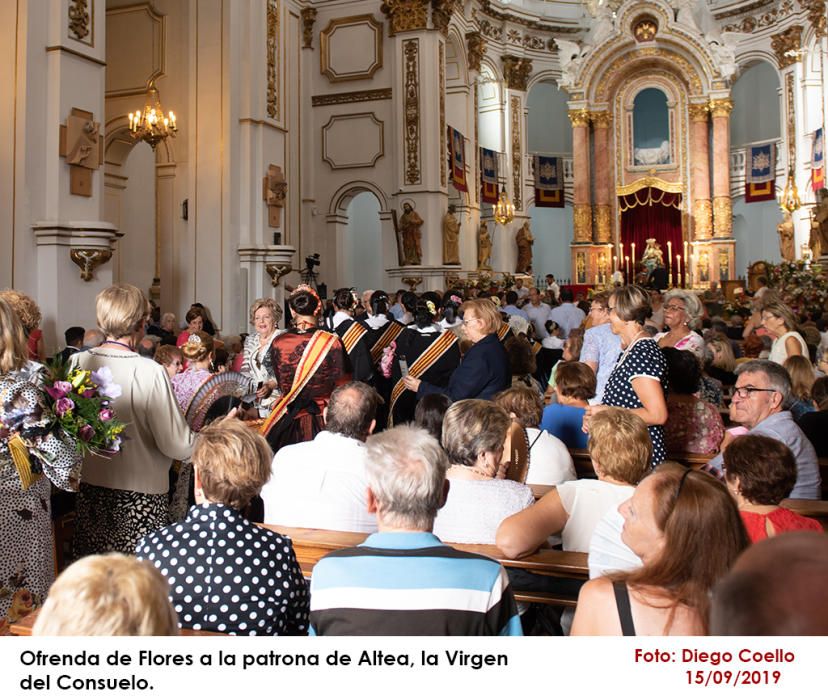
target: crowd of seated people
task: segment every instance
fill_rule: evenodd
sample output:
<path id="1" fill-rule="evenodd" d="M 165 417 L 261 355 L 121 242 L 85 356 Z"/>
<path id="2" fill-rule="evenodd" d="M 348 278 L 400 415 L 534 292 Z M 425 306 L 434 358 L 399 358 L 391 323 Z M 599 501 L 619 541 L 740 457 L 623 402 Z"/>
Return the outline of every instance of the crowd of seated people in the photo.
<path id="1" fill-rule="evenodd" d="M 0 634 L 42 603 L 35 634 L 175 634 L 181 628 L 231 634 L 519 634 L 523 631 L 515 591 L 544 591 L 577 600 L 571 634 L 704 634 L 727 627 L 738 606 L 734 591 L 746 586 L 736 560 L 757 566 L 752 543 L 804 530 L 824 539 L 821 524 L 784 500 L 821 498 L 820 457 L 827 456 L 828 381 L 818 361 L 819 331 L 799 319 L 771 287 L 755 299 L 750 321 L 705 318 L 705 301 L 688 290 L 654 291 L 618 285 L 577 303 L 573 289 L 549 284 L 545 290 L 522 283 L 511 290 L 462 288 L 392 296 L 381 290 L 338 290 L 332 304 L 304 285 L 286 297 L 286 318 L 272 299 L 257 299 L 250 308 L 251 335 L 224 337 L 206 306 L 195 304 L 184 314 L 184 329 L 131 285 L 114 285 L 97 296 L 97 329 L 68 328 L 59 358 L 74 368 L 109 372 L 121 389 L 111 408 L 127 425 L 122 451 L 110 458 L 90 453 L 79 464 L 38 451 L 35 468 L 61 489 L 76 490 L 73 563 L 48 590 L 51 576 L 39 576 L 36 596 L 22 580 L 0 604 Z M 45 360 L 38 305 L 20 292 L 3 292 L 0 301 L 16 328 L 0 332 L 0 380 L 21 384 L 34 411 L 46 404 L 40 362 Z M 485 545 L 505 559 L 523 559 L 549 547 L 588 555 L 589 582 L 530 575 L 462 548 Z M 323 556 L 306 581 L 289 538 L 279 528 L 310 528 L 366 535 L 364 544 Z M 47 517 L 31 520 L 45 546 L 24 551 L 13 541 L 0 542 L 0 581 L 15 572 L 55 570 Z M 19 527 L 5 505 L 29 500 L 8 431 L 0 433 L 4 527 Z M 596 479 L 584 472 L 585 448 Z"/>

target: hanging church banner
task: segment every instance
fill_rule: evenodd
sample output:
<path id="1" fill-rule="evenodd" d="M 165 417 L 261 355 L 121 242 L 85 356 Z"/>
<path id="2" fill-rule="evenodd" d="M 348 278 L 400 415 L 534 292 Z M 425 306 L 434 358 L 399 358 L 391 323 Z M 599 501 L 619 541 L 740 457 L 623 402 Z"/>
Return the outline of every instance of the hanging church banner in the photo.
<path id="1" fill-rule="evenodd" d="M 562 160 L 560 157 L 534 155 L 535 207 L 550 207 L 560 208 L 564 207 L 564 198 Z"/>
<path id="2" fill-rule="evenodd" d="M 498 199 L 498 164 L 497 153 L 490 149 L 480 148 L 481 170 L 481 200 L 485 203 L 496 204 Z"/>
<path id="3" fill-rule="evenodd" d="M 813 139 L 811 164 L 812 176 L 812 187 L 813 191 L 817 191 L 825 187 L 824 154 L 824 141 L 823 128 L 820 128 L 815 131 Z"/>
<path id="4" fill-rule="evenodd" d="M 451 175 L 451 182 L 458 191 L 468 192 L 466 180 L 465 163 L 465 147 L 463 134 L 456 129 L 449 126 L 448 131 L 449 150 L 450 158 L 449 162 Z"/>
<path id="5" fill-rule="evenodd" d="M 775 199 L 776 148 L 774 141 L 762 144 L 754 145 L 748 149 L 745 178 L 745 203 L 750 203 Z"/>

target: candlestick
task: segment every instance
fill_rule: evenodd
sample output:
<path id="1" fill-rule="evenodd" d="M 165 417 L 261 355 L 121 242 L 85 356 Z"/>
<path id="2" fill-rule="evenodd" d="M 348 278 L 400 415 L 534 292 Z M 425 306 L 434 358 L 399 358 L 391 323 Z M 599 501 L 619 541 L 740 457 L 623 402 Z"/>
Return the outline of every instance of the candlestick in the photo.
<path id="1" fill-rule="evenodd" d="M 683 243 L 683 252 L 685 263 L 688 259 L 688 242 L 685 240 Z M 686 275 L 686 266 L 685 268 L 685 277 Z"/>
<path id="2" fill-rule="evenodd" d="M 677 264 L 677 279 L 678 287 L 682 287 L 681 263 L 682 258 L 680 254 L 676 256 Z"/>

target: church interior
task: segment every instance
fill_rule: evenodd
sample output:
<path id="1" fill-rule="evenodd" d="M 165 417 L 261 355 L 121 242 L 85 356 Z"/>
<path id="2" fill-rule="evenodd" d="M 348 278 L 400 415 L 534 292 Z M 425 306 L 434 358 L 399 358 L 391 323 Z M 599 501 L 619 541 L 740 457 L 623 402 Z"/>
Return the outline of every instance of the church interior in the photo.
<path id="1" fill-rule="evenodd" d="M 363 0 L 328 2 L 230 0 L 20 0 L 1 6 L 3 94 L 0 184 L 2 203 L 0 286 L 22 289 L 40 302 L 47 351 L 58 349 L 65 326 L 91 325 L 95 294 L 113 282 L 131 282 L 179 319 L 195 300 L 207 306 L 224 333 L 246 331 L 248 303 L 264 295 L 277 298 L 311 272 L 326 287 L 446 289 L 457 279 L 521 272 L 536 280 L 550 274 L 580 289 L 605 284 L 618 272 L 631 279 L 646 253 L 657 249 L 668 269 L 670 286 L 705 288 L 710 281 L 743 285 L 751 262 L 819 258 L 819 230 L 812 226 L 823 180 L 822 137 L 825 119 L 826 10 L 824 0 L 588 0 L 577 2 L 526 0 Z M 529 237 L 529 260 L 520 254 L 520 238 Z"/>

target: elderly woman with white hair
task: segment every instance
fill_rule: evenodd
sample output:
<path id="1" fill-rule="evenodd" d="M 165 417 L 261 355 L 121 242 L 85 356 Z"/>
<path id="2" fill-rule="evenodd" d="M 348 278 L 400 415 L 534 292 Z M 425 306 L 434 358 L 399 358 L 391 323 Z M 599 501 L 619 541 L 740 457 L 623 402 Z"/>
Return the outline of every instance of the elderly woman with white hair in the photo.
<path id="1" fill-rule="evenodd" d="M 277 325 L 284 312 L 272 298 L 261 298 L 254 301 L 250 309 L 250 322 L 255 331 L 247 336 L 244 346 L 241 373 L 250 378 L 260 406 L 265 416 L 273 402 L 279 395 L 277 379 L 272 366 L 270 351 L 273 340 L 284 331 L 279 329 Z"/>
<path id="2" fill-rule="evenodd" d="M 658 333 L 655 338 L 661 348 L 673 347 L 679 350 L 687 350 L 691 352 L 701 361 L 704 356 L 704 341 L 701 335 L 693 330 L 700 322 L 703 312 L 702 304 L 694 293 L 678 289 L 672 289 L 665 295 L 664 310 L 664 322 L 669 331 Z"/>

